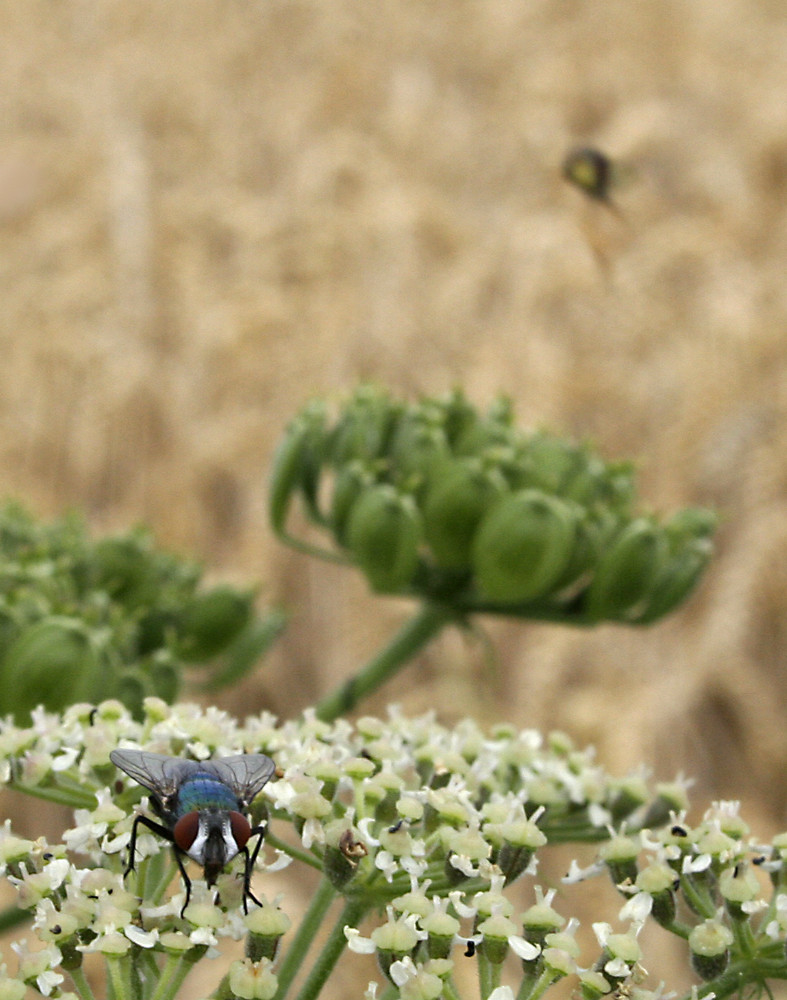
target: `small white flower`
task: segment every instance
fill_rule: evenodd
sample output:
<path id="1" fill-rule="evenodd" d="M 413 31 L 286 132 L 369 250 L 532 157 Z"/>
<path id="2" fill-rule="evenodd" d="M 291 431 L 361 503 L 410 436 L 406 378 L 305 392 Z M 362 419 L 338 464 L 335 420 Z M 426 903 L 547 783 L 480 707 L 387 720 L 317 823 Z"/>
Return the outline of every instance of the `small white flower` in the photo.
<path id="1" fill-rule="evenodd" d="M 387 881 L 391 882 L 398 869 L 398 862 L 390 852 L 385 850 L 381 850 L 376 853 L 374 860 L 375 867 L 382 871 Z"/>
<path id="2" fill-rule="evenodd" d="M 604 971 L 608 973 L 612 977 L 620 979 L 626 978 L 631 975 L 631 967 L 620 958 L 615 958 L 608 961 L 604 966 Z"/>
<path id="3" fill-rule="evenodd" d="M 80 752 L 78 748 L 68 748 L 52 759 L 52 771 L 57 772 L 64 771 L 71 767 L 77 759 Z"/>
<path id="4" fill-rule="evenodd" d="M 653 899 L 649 892 L 636 892 L 624 905 L 620 910 L 619 917 L 622 920 L 628 920 L 640 925 L 644 923 L 652 910 Z"/>
<path id="5" fill-rule="evenodd" d="M 564 884 L 573 884 L 603 873 L 606 865 L 602 862 L 596 862 L 582 869 L 574 858 L 573 858 L 570 864 L 569 871 L 561 880 Z"/>
<path id="6" fill-rule="evenodd" d="M 531 961 L 535 960 L 541 954 L 541 948 L 518 935 L 513 935 L 508 938 L 509 945 L 512 951 L 522 960 Z"/>
<path id="7" fill-rule="evenodd" d="M 147 931 L 134 924 L 132 924 L 124 928 L 124 933 L 129 940 L 141 947 L 146 948 L 152 948 L 158 943 L 159 937 L 159 933 L 158 929 Z"/>
<path id="8" fill-rule="evenodd" d="M 376 947 L 372 939 L 362 936 L 358 929 L 350 926 L 344 926 L 344 933 L 349 950 L 357 954 L 375 954 Z"/>
<path id="9" fill-rule="evenodd" d="M 401 988 L 410 979 L 417 975 L 417 969 L 410 956 L 404 958 L 393 962 L 390 967 L 389 973 L 392 980 L 397 987 Z"/>
<path id="10" fill-rule="evenodd" d="M 712 863 L 712 858 L 710 854 L 701 854 L 694 857 L 688 855 L 683 858 L 682 870 L 682 874 L 700 873 L 708 869 Z"/>

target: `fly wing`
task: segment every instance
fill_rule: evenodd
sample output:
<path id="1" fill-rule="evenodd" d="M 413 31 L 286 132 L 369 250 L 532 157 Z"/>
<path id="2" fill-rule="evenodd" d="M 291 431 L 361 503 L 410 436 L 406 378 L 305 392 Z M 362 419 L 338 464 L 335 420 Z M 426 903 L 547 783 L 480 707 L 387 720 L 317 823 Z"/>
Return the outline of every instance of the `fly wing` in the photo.
<path id="1" fill-rule="evenodd" d="M 201 770 L 212 774 L 233 789 L 232 790 L 247 806 L 274 774 L 276 766 L 272 759 L 262 754 L 242 754 L 204 762 L 201 766 Z"/>
<path id="2" fill-rule="evenodd" d="M 133 779 L 159 797 L 164 798 L 176 794 L 181 784 L 192 772 L 200 767 L 197 762 L 150 752 L 128 749 L 116 749 L 110 752 L 110 760 Z"/>

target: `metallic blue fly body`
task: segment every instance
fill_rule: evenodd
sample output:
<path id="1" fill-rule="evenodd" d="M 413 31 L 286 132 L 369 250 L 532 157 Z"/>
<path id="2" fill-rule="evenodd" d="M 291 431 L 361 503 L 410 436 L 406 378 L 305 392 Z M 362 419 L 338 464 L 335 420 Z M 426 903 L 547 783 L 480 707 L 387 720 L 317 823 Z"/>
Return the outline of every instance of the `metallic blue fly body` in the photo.
<path id="1" fill-rule="evenodd" d="M 190 900 L 191 882 L 186 872 L 183 857 L 188 856 L 202 865 L 208 886 L 212 886 L 225 866 L 239 853 L 245 856 L 243 911 L 248 912 L 247 898 L 261 905 L 251 891 L 250 879 L 266 830 L 265 824 L 252 828 L 247 817 L 249 804 L 275 773 L 275 763 L 264 754 L 243 754 L 201 762 L 133 749 L 116 749 L 109 754 L 113 763 L 150 792 L 151 804 L 161 823 L 141 814 L 134 820 L 129 848 L 130 854 L 125 876 L 134 868 L 136 840 L 140 824 L 172 843 L 175 857 L 186 887 L 186 900 L 181 911 L 181 916 Z M 253 851 L 249 853 L 248 842 L 253 835 L 259 836 Z"/>

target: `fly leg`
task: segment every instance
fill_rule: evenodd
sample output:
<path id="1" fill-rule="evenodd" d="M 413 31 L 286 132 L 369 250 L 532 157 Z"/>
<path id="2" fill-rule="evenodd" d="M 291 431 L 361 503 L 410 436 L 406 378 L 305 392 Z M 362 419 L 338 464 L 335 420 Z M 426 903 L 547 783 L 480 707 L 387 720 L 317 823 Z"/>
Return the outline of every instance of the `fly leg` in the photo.
<path id="1" fill-rule="evenodd" d="M 252 853 L 250 854 L 248 848 L 244 846 L 242 852 L 245 857 L 244 886 L 244 895 L 243 899 L 244 913 L 248 913 L 248 898 L 251 898 L 258 906 L 262 906 L 261 901 L 252 893 L 250 885 L 252 873 L 267 830 L 267 824 L 262 824 L 250 830 L 250 836 L 257 834 L 258 838 L 256 844 Z"/>
<path id="2" fill-rule="evenodd" d="M 186 890 L 186 898 L 183 906 L 180 912 L 181 919 L 183 919 L 185 911 L 190 901 L 191 887 L 191 881 L 186 871 L 182 856 L 182 851 L 173 842 L 173 850 Z"/>
<path id="3" fill-rule="evenodd" d="M 146 827 L 152 832 L 157 834 L 172 843 L 174 855 L 186 888 L 186 899 L 180 915 L 182 919 L 185 910 L 190 900 L 191 884 L 182 859 L 182 853 L 175 843 L 172 833 L 169 829 L 146 816 L 140 814 L 134 820 L 129 847 L 129 860 L 128 865 L 124 872 L 124 879 L 134 868 L 135 854 L 139 823 Z"/>
<path id="4" fill-rule="evenodd" d="M 135 854 L 138 829 L 140 822 L 150 830 L 172 843 L 173 839 L 171 831 L 162 825 L 152 820 L 146 816 L 140 814 L 135 819 L 133 824 L 129 847 L 129 861 L 127 867 L 124 872 L 124 879 L 134 868 Z"/>

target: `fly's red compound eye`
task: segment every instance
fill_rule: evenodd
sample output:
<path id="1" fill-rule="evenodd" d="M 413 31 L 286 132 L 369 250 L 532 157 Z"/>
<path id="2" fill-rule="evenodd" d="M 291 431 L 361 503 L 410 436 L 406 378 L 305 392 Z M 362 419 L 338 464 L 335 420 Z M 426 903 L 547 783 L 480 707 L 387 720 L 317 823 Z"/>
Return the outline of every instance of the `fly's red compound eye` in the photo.
<path id="1" fill-rule="evenodd" d="M 234 840 L 238 848 L 242 849 L 246 844 L 249 839 L 251 832 L 251 828 L 249 822 L 242 814 L 236 811 L 230 811 L 229 815 L 231 832 Z"/>
<path id="2" fill-rule="evenodd" d="M 181 817 L 176 823 L 172 831 L 174 841 L 178 848 L 187 853 L 193 844 L 197 836 L 199 829 L 199 813 L 196 811 L 192 811 Z"/>

